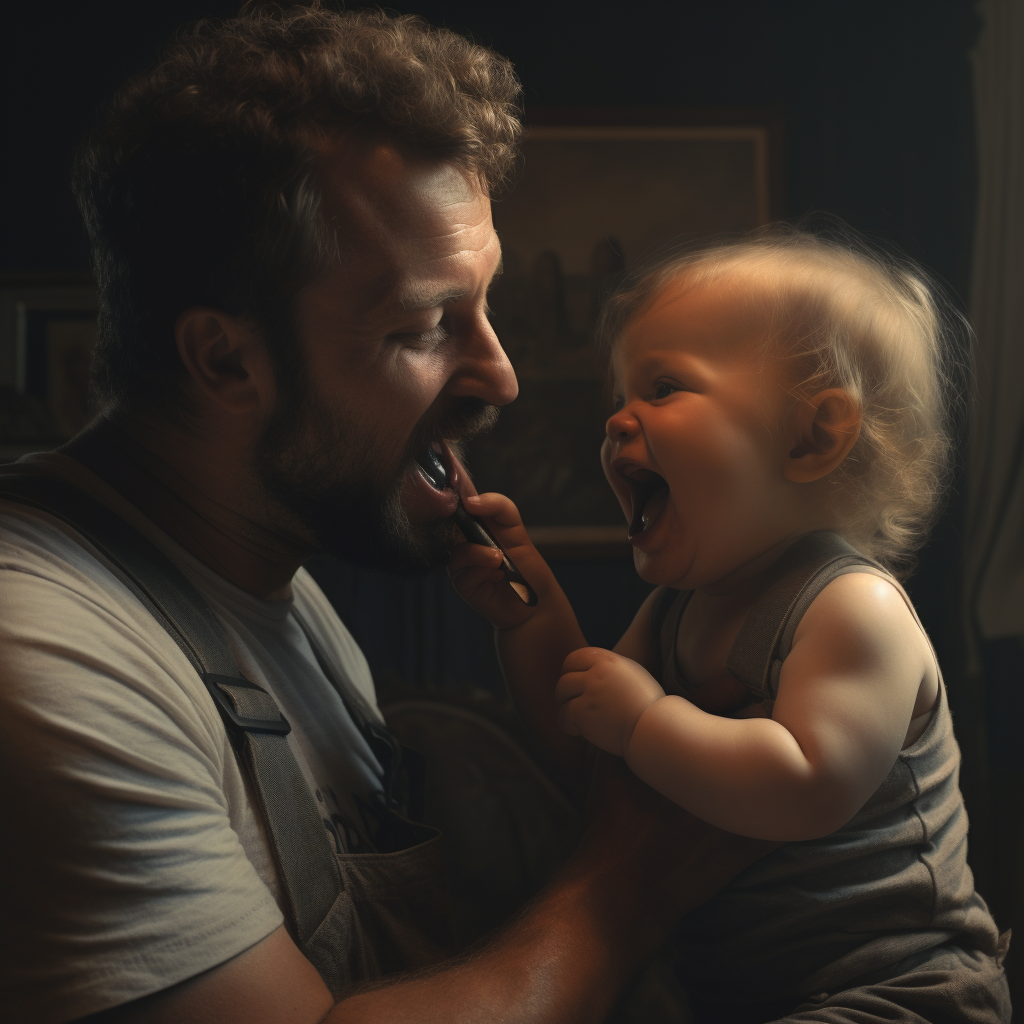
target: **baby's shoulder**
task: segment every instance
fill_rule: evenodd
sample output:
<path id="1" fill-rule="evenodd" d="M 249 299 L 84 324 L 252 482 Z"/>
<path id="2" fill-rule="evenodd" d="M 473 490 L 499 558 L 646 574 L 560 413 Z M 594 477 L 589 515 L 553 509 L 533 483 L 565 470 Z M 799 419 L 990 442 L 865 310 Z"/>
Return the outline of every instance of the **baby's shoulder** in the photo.
<path id="1" fill-rule="evenodd" d="M 818 617 L 838 618 L 844 620 L 869 622 L 880 618 L 885 620 L 892 616 L 911 622 L 919 629 L 913 606 L 907 594 L 894 578 L 865 566 L 862 570 L 856 567 L 837 576 L 824 586 L 809 605 L 800 625 L 813 621 Z"/>
<path id="2" fill-rule="evenodd" d="M 838 576 L 827 584 L 808 606 L 793 635 L 793 647 L 828 645 L 837 653 L 843 650 L 858 651 L 861 658 L 890 657 L 897 651 L 911 651 L 926 663 L 934 660 L 931 646 L 909 598 L 897 581 L 890 576 L 868 571 L 851 571 Z"/>

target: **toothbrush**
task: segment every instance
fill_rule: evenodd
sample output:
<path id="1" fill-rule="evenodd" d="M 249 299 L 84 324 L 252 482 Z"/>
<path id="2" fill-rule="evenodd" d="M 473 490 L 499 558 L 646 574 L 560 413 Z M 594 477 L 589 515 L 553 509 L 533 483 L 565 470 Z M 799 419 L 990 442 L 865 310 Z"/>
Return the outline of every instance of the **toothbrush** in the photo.
<path id="1" fill-rule="evenodd" d="M 493 537 L 481 519 L 469 513 L 459 497 L 458 505 L 452 516 L 456 524 L 469 542 L 496 549 L 502 554 L 501 567 L 507 582 L 521 600 L 530 607 L 536 606 L 538 599 L 536 593 L 512 561 Z M 417 462 L 429 482 L 438 490 L 443 490 L 448 484 L 448 473 L 438 453 L 430 446 L 425 454 L 417 458 Z"/>

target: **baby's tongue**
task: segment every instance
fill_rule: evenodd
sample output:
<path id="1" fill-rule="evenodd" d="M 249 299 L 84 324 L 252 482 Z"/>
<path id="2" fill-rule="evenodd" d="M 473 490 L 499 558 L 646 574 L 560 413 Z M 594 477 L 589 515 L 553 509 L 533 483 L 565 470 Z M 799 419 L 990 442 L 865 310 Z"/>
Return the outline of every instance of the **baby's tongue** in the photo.
<path id="1" fill-rule="evenodd" d="M 638 518 L 631 526 L 630 535 L 635 536 L 647 530 L 658 518 L 665 508 L 669 494 L 669 489 L 666 485 L 655 490 L 647 499 Z"/>

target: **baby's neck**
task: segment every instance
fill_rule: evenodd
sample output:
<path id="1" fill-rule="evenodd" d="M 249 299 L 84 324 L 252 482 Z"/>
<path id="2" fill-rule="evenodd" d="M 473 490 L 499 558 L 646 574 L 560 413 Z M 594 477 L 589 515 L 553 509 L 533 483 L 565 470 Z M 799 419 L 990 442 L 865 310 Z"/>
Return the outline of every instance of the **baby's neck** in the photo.
<path id="1" fill-rule="evenodd" d="M 802 536 L 802 532 L 770 545 L 719 580 L 694 592 L 685 609 L 676 642 L 676 664 L 688 687 L 683 695 L 703 710 L 720 715 L 731 715 L 748 703 L 747 691 L 729 671 L 727 665 L 730 652 L 749 611 L 756 603 L 772 579 L 772 569 L 792 543 Z"/>
<path id="2" fill-rule="evenodd" d="M 784 537 L 748 559 L 724 576 L 710 584 L 698 588 L 698 592 L 710 603 L 720 603 L 727 605 L 753 600 L 760 591 L 763 586 L 766 575 L 788 548 L 801 536 L 810 531 L 800 531 Z"/>

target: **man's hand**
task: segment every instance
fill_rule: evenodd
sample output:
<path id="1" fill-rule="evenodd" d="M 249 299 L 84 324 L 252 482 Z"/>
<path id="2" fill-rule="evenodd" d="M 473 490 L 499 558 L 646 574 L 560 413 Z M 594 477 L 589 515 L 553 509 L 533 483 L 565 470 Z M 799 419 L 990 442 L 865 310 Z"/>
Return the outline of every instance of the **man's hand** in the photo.
<path id="1" fill-rule="evenodd" d="M 555 701 L 559 706 L 558 725 L 570 735 L 580 735 L 599 748 L 617 756 L 623 756 L 638 720 L 650 705 L 665 696 L 665 691 L 648 671 L 636 662 L 610 651 L 600 648 L 589 647 L 574 651 L 565 660 L 560 678 L 555 690 Z"/>

